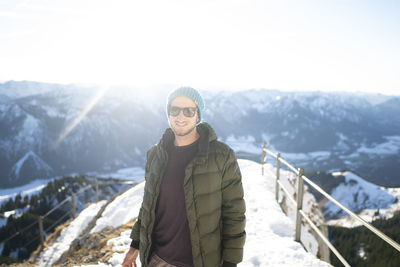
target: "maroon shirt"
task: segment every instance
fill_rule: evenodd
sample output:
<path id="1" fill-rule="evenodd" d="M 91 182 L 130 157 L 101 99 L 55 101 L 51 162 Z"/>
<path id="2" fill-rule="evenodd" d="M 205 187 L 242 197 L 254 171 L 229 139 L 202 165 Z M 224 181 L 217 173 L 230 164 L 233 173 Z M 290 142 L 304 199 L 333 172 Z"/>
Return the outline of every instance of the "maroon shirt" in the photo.
<path id="1" fill-rule="evenodd" d="M 198 150 L 198 141 L 186 146 L 179 146 L 171 145 L 168 151 L 168 164 L 166 168 L 160 188 L 160 194 L 157 204 L 155 226 L 153 234 L 153 238 L 154 252 L 161 258 L 170 264 L 181 267 L 193 266 L 192 249 L 190 237 L 190 232 L 187 217 L 183 185 L 185 174 L 185 170 L 190 161 L 194 158 Z"/>

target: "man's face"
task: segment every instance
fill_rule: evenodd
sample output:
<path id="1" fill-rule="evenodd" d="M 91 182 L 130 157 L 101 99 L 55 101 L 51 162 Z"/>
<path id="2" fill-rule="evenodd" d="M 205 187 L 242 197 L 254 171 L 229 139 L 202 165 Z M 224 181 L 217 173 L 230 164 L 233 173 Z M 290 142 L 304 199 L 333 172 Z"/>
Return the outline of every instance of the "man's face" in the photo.
<path id="1" fill-rule="evenodd" d="M 196 125 L 199 119 L 197 110 L 195 102 L 189 98 L 184 96 L 179 96 L 172 100 L 170 106 L 170 110 L 180 108 L 186 108 L 195 109 L 195 113 L 193 117 L 189 117 L 184 115 L 184 111 L 180 110 L 176 117 L 169 113 L 169 124 L 175 135 L 180 136 L 185 136 L 191 134 L 196 127 Z M 186 114 L 189 115 L 191 114 Z"/>

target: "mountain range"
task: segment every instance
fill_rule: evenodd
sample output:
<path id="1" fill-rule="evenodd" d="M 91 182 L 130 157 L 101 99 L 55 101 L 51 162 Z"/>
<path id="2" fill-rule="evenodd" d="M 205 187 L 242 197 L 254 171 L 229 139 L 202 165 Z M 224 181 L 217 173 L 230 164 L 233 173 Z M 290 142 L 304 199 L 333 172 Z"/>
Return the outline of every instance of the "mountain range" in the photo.
<path id="1" fill-rule="evenodd" d="M 0 189 L 25 184 L 35 179 L 46 178 L 74 173 L 106 172 L 133 166 L 143 166 L 147 149 L 156 143 L 167 126 L 165 105 L 168 89 L 137 89 L 118 87 L 108 88 L 53 84 L 26 81 L 20 82 L 10 81 L 0 84 Z M 370 181 L 384 186 L 400 186 L 400 116 L 400 97 L 377 94 L 309 92 L 291 92 L 261 89 L 232 92 L 222 91 L 201 91 L 206 103 L 203 119 L 214 127 L 220 140 L 227 142 L 238 152 L 260 152 L 262 143 L 267 141 L 269 150 L 280 153 L 290 162 L 309 171 L 318 170 L 324 171 L 351 170 Z"/>

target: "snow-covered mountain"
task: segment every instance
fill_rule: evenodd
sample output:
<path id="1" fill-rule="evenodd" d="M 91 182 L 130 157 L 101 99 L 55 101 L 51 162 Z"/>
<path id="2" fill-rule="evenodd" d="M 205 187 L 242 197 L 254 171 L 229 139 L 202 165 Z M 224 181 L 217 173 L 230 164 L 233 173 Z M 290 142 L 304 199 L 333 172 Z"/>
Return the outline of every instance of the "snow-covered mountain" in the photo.
<path id="1" fill-rule="evenodd" d="M 367 221 L 370 222 L 377 218 L 391 218 L 400 208 L 400 188 L 387 188 L 378 186 L 363 179 L 352 172 L 347 171 L 345 172 L 334 172 L 333 177 L 344 177 L 344 181 L 342 182 L 331 191 L 331 196 Z M 330 225 L 335 225 L 349 227 L 354 227 L 362 224 L 349 216 L 336 205 L 328 200 L 324 206 L 324 217 L 332 219 L 328 221 Z"/>
<path id="2" fill-rule="evenodd" d="M 233 134 L 237 139 L 250 136 L 259 143 L 264 140 L 270 143 L 269 148 L 280 153 L 298 166 L 311 170 L 351 169 L 361 174 L 364 178 L 383 185 L 400 185 L 400 177 L 395 174 L 400 172 L 400 141 L 400 117 L 395 115 L 400 113 L 400 97 L 389 97 L 383 98 L 377 95 L 381 102 L 373 102 L 370 95 L 341 93 L 301 92 L 285 92 L 269 90 L 250 90 L 250 91 L 230 93 L 219 93 L 207 98 L 207 103 L 211 102 L 209 113 L 218 131 Z M 225 114 L 234 114 L 229 117 Z"/>
<path id="3" fill-rule="evenodd" d="M 3 177 L 0 181 L 0 187 L 5 187 L 25 184 L 34 179 L 45 178 L 73 173 L 104 172 L 134 165 L 143 166 L 145 152 L 155 141 L 165 124 L 153 122 L 160 120 L 159 115 L 162 111 L 145 105 L 133 95 L 126 96 L 109 92 L 98 102 L 94 102 L 100 90 L 67 86 L 62 88 L 56 87 L 34 95 L 35 90 L 31 88 L 26 89 L 23 82 L 21 89 L 16 94 L 8 93 L 6 100 L 1 95 L 0 108 L 0 167 Z M 18 87 L 19 83 L 0 84 L 0 90 L 3 94 Z M 49 84 L 44 86 L 52 88 Z"/>
<path id="4" fill-rule="evenodd" d="M 79 216 L 60 232 L 59 236 L 51 242 L 47 243 L 47 247 L 40 254 L 36 262 L 40 266 L 49 266 L 55 263 L 77 266 L 91 264 L 91 266 L 120 266 L 131 242 L 129 237 L 130 229 L 121 231 L 119 236 L 115 236 L 121 226 L 133 220 L 139 212 L 144 189 L 144 182 L 133 187 L 113 200 L 99 213 L 104 202 L 93 204 L 81 212 Z M 269 175 L 261 176 L 261 164 L 245 160 L 238 160 L 242 173 L 245 198 L 247 208 L 246 215 L 246 227 L 247 237 L 244 249 L 244 261 L 238 266 L 331 266 L 318 259 L 311 253 L 307 253 L 301 244 L 294 241 L 294 223 L 292 214 L 287 217 L 282 211 L 275 198 L 273 177 Z M 319 252 L 318 244 L 310 233 L 310 229 L 306 227 L 302 232 L 302 240 L 315 254 Z M 270 165 L 266 165 L 267 173 L 275 173 L 274 168 Z M 311 206 L 306 205 L 305 209 L 307 213 L 312 215 Z M 96 249 L 90 249 L 96 244 L 104 244 Z M 306 193 L 310 200 L 314 197 L 310 194 Z M 104 232 L 115 234 L 108 236 Z M 139 259 L 137 265 L 141 267 Z M 314 214 L 314 220 L 318 216 Z M 127 201 L 131 205 L 126 205 Z"/>
<path id="5" fill-rule="evenodd" d="M 7 82 L 0 85 L 0 169 L 3 177 L 0 181 L 0 187 L 22 185 L 34 179 L 45 178 L 73 173 L 104 172 L 134 166 L 143 166 L 145 154 L 148 148 L 157 141 L 167 125 L 165 107 L 165 101 L 168 91 L 164 89 L 156 91 L 147 89 L 112 88 L 108 91 L 103 88 L 38 83 L 34 82 Z M 238 151 L 256 151 L 265 140 L 269 143 L 269 148 L 283 155 L 297 165 L 312 170 L 350 169 L 356 171 L 369 180 L 386 185 L 400 185 L 400 177 L 395 174 L 400 172 L 400 116 L 400 98 L 380 95 L 310 92 L 285 92 L 274 90 L 249 90 L 237 92 L 202 92 L 206 101 L 204 119 L 212 125 L 221 139 L 236 147 Z"/>

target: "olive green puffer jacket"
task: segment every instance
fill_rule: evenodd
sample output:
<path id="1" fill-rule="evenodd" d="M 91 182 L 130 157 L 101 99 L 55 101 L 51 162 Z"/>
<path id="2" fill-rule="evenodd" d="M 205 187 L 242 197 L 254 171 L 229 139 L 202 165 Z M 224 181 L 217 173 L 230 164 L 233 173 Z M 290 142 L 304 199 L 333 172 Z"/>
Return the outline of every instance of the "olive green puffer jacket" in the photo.
<path id="1" fill-rule="evenodd" d="M 243 197 L 243 190 L 240 171 L 233 150 L 226 145 L 218 141 L 214 130 L 206 123 L 202 123 L 197 126 L 197 130 L 200 136 L 198 153 L 185 169 L 184 187 L 185 201 L 191 239 L 194 267 L 219 267 L 223 261 L 234 263 L 238 263 L 242 261 L 245 238 L 245 205 Z M 140 257 L 143 266 L 147 266 L 151 255 L 152 243 L 152 233 L 155 222 L 155 212 L 161 180 L 168 161 L 167 148 L 174 141 L 174 135 L 171 129 L 167 129 L 159 143 L 148 151 L 145 177 L 146 181 L 143 200 L 137 221 L 133 227 L 130 237 L 135 243 L 139 243 Z"/>

